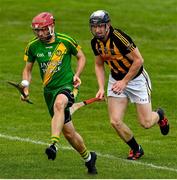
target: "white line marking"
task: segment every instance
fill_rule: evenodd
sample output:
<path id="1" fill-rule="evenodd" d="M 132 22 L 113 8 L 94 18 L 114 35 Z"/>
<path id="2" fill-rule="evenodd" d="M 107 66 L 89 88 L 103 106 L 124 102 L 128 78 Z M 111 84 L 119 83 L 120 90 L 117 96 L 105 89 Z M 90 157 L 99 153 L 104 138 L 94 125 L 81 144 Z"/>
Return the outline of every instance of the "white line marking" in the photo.
<path id="1" fill-rule="evenodd" d="M 175 172 L 177 172 L 177 169 L 173 168 L 171 168 L 164 166 L 158 166 L 151 163 L 152 164 L 148 163 L 144 163 L 137 161 L 132 161 L 116 157 L 116 156 L 108 154 L 104 154 L 100 153 L 97 152 L 97 155 L 104 158 L 116 160 L 120 160 L 125 162 L 127 163 L 131 163 L 139 165 L 147 166 L 154 169 L 158 169 L 170 171 Z M 48 146 L 49 144 L 45 142 L 33 140 L 28 138 L 23 138 L 15 136 L 6 135 L 4 134 L 0 134 L 0 138 L 2 138 L 14 141 L 26 142 L 34 144 L 43 145 Z M 73 148 L 66 146 L 60 146 L 61 149 L 72 150 L 73 150 Z"/>
<path id="2" fill-rule="evenodd" d="M 173 79 L 177 79 L 177 75 L 175 74 L 169 74 L 165 75 L 161 74 L 162 75 L 156 75 L 155 78 L 162 79 L 168 79 L 166 78 Z"/>

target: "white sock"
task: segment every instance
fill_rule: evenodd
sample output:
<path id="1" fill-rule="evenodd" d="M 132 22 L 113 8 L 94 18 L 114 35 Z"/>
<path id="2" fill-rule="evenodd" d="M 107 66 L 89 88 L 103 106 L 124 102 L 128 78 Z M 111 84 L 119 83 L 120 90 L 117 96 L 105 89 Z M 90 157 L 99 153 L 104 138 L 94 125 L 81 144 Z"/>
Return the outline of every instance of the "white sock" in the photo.
<path id="1" fill-rule="evenodd" d="M 91 153 L 89 153 L 89 155 L 87 159 L 85 159 L 85 162 L 87 162 L 91 160 Z"/>

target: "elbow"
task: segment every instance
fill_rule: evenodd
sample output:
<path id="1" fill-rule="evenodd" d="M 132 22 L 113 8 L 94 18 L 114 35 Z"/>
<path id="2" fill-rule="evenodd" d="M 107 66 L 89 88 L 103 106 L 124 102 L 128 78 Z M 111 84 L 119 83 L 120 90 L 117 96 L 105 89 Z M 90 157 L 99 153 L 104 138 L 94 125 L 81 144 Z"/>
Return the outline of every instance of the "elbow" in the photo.
<path id="1" fill-rule="evenodd" d="M 144 59 L 142 58 L 137 61 L 137 65 L 139 68 L 143 66 L 144 62 Z"/>
<path id="2" fill-rule="evenodd" d="M 141 61 L 141 65 L 145 64 L 144 63 L 144 59 L 142 57 Z"/>

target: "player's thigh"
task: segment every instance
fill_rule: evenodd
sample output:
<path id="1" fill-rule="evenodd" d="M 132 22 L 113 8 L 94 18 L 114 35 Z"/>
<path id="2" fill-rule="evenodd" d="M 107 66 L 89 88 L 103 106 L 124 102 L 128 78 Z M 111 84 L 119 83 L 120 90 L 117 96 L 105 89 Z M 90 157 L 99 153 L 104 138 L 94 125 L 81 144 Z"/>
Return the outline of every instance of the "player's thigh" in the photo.
<path id="1" fill-rule="evenodd" d="M 128 104 L 128 99 L 125 97 L 121 98 L 113 97 L 108 97 L 108 109 L 111 122 L 112 121 L 122 121 Z"/>
<path id="2" fill-rule="evenodd" d="M 141 124 L 145 124 L 142 122 L 151 121 L 152 117 L 152 108 L 151 103 L 147 103 L 145 104 L 136 104 L 136 108 L 138 117 L 138 121 L 139 120 Z"/>

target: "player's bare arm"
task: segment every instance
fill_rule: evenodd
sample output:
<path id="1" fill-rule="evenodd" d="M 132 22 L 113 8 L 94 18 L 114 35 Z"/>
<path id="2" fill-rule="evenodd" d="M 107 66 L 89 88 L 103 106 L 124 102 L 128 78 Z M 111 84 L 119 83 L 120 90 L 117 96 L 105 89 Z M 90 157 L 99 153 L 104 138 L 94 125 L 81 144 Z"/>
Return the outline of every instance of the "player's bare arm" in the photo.
<path id="1" fill-rule="evenodd" d="M 29 81 L 30 83 L 31 81 L 31 74 L 33 66 L 34 63 L 30 62 L 26 62 L 26 64 L 23 71 L 22 76 L 22 78 Z"/>
<path id="2" fill-rule="evenodd" d="M 101 100 L 104 96 L 104 92 L 105 80 L 105 74 L 104 63 L 100 56 L 96 56 L 95 61 L 95 71 L 99 87 L 99 89 L 96 95 L 96 97 L 100 98 Z"/>
<path id="3" fill-rule="evenodd" d="M 31 81 L 31 74 L 33 66 L 34 63 L 30 62 L 26 62 L 26 64 L 23 71 L 22 75 L 22 79 L 25 80 L 30 83 Z M 28 96 L 26 97 L 21 97 L 22 100 L 26 100 L 27 97 L 28 99 L 29 92 L 29 88 L 27 85 L 24 89 L 24 93 Z"/>
<path id="4" fill-rule="evenodd" d="M 126 75 L 122 80 L 118 81 L 113 85 L 112 90 L 118 93 L 121 93 L 125 88 L 130 80 L 131 80 L 136 76 L 140 69 L 143 64 L 144 61 L 138 49 L 139 48 L 135 48 L 133 51 L 126 55 L 131 61 L 133 61 L 132 65 L 131 66 L 128 73 Z"/>
<path id="5" fill-rule="evenodd" d="M 124 76 L 124 81 L 127 83 L 135 77 L 142 66 L 144 61 L 143 58 L 140 53 L 137 47 L 133 50 L 133 51 L 126 55 L 129 59 L 133 61 L 133 63 L 129 70 L 129 71 L 125 77 Z"/>
<path id="6" fill-rule="evenodd" d="M 79 78 L 81 73 L 82 73 L 83 70 L 86 62 L 86 59 L 84 54 L 81 49 L 80 49 L 77 54 L 76 56 L 77 58 L 77 65 L 76 72 L 73 78 L 74 86 L 75 87 L 76 87 L 80 86 L 81 82 L 80 78 Z"/>

